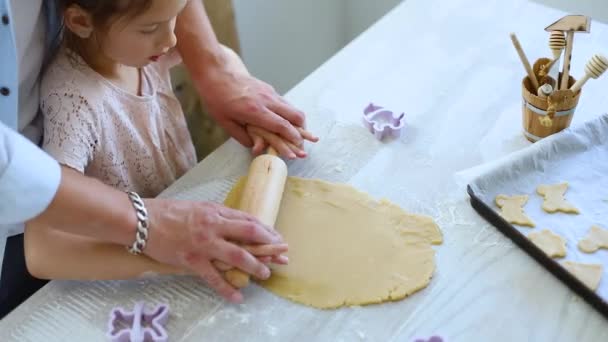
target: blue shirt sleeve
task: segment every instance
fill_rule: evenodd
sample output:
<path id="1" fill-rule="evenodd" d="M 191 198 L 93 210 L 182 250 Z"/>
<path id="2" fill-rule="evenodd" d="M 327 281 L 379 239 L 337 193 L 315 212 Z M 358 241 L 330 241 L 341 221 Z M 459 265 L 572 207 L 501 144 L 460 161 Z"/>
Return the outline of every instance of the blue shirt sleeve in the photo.
<path id="1" fill-rule="evenodd" d="M 57 192 L 61 178 L 61 172 L 59 164 L 51 157 L 23 136 L 0 122 L 0 225 L 7 224 L 14 224 L 24 222 L 37 216 L 45 210 L 51 202 Z"/>

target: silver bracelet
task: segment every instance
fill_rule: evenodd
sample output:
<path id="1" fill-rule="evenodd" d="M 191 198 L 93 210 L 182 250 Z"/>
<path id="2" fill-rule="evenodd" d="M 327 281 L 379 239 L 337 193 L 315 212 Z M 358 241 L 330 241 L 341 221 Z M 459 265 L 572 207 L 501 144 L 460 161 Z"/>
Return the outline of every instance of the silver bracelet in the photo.
<path id="1" fill-rule="evenodd" d="M 137 255 L 142 253 L 146 246 L 149 234 L 148 227 L 148 214 L 143 201 L 140 196 L 136 192 L 128 191 L 127 193 L 136 211 L 137 221 L 137 225 L 136 238 L 132 245 L 128 247 L 128 251 L 132 254 Z"/>

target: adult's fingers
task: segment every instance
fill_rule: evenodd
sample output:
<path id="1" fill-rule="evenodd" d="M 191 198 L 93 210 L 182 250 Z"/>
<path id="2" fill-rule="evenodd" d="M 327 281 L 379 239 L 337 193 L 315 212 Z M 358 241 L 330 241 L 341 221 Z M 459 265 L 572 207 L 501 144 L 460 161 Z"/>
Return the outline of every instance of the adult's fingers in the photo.
<path id="1" fill-rule="evenodd" d="M 233 121 L 225 120 L 222 124 L 223 128 L 227 131 L 229 135 L 239 142 L 242 145 L 246 147 L 250 147 L 254 144 L 251 138 L 247 133 L 246 129 L 242 126 Z"/>
<path id="2" fill-rule="evenodd" d="M 189 263 L 189 267 L 193 270 L 213 289 L 221 296 L 227 300 L 234 303 L 240 303 L 244 300 L 242 294 L 228 283 L 222 276 L 211 264 L 208 260 L 201 259 L 194 262 Z"/>
<path id="3" fill-rule="evenodd" d="M 222 225 L 221 232 L 222 237 L 242 244 L 278 244 L 283 242 L 281 235 L 274 230 L 265 226 L 256 220 L 251 220 L 244 217 L 231 217 L 231 216 L 235 210 L 228 208 L 222 208 L 220 211 L 220 219 L 218 224 Z M 247 215 L 243 211 L 242 214 Z"/>
<path id="4" fill-rule="evenodd" d="M 282 243 L 284 244 L 254 245 L 247 245 L 241 246 L 246 250 L 253 255 L 257 257 L 264 256 L 273 256 L 282 254 L 288 252 L 288 244 Z"/>
<path id="5" fill-rule="evenodd" d="M 215 249 L 214 258 L 225 263 L 233 266 L 248 274 L 252 275 L 259 279 L 267 279 L 271 273 L 269 268 L 241 247 L 229 242 L 220 240 L 215 245 Z"/>
<path id="6" fill-rule="evenodd" d="M 267 105 L 268 109 L 269 109 L 278 115 L 289 121 L 292 125 L 300 127 L 304 126 L 305 122 L 305 114 L 301 111 L 297 109 L 290 104 L 277 94 L 277 100 L 272 102 Z"/>

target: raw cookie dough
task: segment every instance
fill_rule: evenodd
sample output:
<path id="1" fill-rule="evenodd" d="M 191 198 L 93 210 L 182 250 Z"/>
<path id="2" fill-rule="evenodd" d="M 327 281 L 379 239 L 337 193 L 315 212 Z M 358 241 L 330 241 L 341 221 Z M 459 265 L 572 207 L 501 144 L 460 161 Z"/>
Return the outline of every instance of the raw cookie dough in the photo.
<path id="1" fill-rule="evenodd" d="M 496 195 L 495 202 L 498 207 L 502 209 L 501 215 L 507 222 L 524 226 L 534 227 L 536 225 L 524 214 L 523 206 L 527 203 L 528 199 L 528 195 L 518 195 L 512 196 L 500 195 Z"/>
<path id="2" fill-rule="evenodd" d="M 566 240 L 562 237 L 546 229 L 539 232 L 533 232 L 528 234 L 528 238 L 537 246 L 547 254 L 550 258 L 559 257 L 564 257 L 566 254 Z"/>
<path id="3" fill-rule="evenodd" d="M 289 265 L 273 265 L 273 276 L 268 280 L 261 282 L 262 286 L 279 295 L 299 303 L 320 308 L 335 308 L 343 306 L 371 304 L 401 299 L 427 286 L 434 272 L 434 251 L 430 244 L 441 244 L 442 235 L 438 227 L 430 217 L 407 213 L 397 206 L 385 200 L 377 201 L 350 186 L 300 178 L 288 177 L 278 217 L 275 226 L 289 245 Z M 227 206 L 236 207 L 245 179 L 241 179 L 228 195 L 225 202 Z"/>
<path id="4" fill-rule="evenodd" d="M 588 233 L 586 237 L 579 241 L 578 246 L 580 250 L 586 253 L 592 253 L 596 251 L 601 248 L 605 248 L 608 249 L 608 230 L 603 229 L 598 226 L 592 226 Z"/>
<path id="5" fill-rule="evenodd" d="M 552 185 L 539 185 L 537 188 L 537 193 L 544 197 L 544 201 L 542 205 L 543 210 L 549 213 L 554 213 L 560 211 L 565 213 L 569 213 L 578 214 L 579 210 L 565 200 L 564 195 L 568 187 L 568 182 Z"/>
<path id="6" fill-rule="evenodd" d="M 571 273 L 587 286 L 593 290 L 596 290 L 599 284 L 601 278 L 602 272 L 602 264 L 589 264 L 579 263 L 570 261 L 566 261 L 562 263 L 562 264 L 566 270 L 567 270 Z"/>

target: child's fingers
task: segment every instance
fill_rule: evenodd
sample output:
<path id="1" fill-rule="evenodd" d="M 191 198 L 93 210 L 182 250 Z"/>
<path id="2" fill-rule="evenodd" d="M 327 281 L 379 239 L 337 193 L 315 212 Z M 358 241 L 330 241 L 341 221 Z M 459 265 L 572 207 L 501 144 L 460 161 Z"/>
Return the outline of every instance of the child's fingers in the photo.
<path id="1" fill-rule="evenodd" d="M 283 265 L 287 265 L 289 262 L 289 260 L 287 256 L 283 255 L 273 256 L 271 262 L 276 264 Z"/>
<path id="2" fill-rule="evenodd" d="M 253 142 L 252 153 L 255 157 L 261 154 L 266 148 L 266 144 L 264 140 L 261 136 L 256 133 L 255 129 L 252 130 L 253 126 L 248 125 L 246 129 L 248 134 L 251 138 Z"/>
<path id="3" fill-rule="evenodd" d="M 314 135 L 310 132 L 305 129 L 300 127 L 296 127 L 299 132 L 304 139 L 312 142 L 316 142 L 320 139 Z"/>
<path id="4" fill-rule="evenodd" d="M 291 149 L 287 143 L 283 139 L 276 135 L 267 131 L 256 126 L 250 126 L 250 131 L 255 135 L 260 136 L 271 146 L 277 150 L 279 154 L 286 157 L 290 159 L 295 159 L 297 156 Z"/>
<path id="5" fill-rule="evenodd" d="M 288 146 L 295 155 L 295 156 L 299 158 L 303 158 L 307 157 L 307 153 L 302 148 L 298 147 L 292 143 L 284 140 L 275 134 L 269 132 L 259 127 L 255 126 L 248 126 L 248 131 L 252 137 L 258 137 L 263 136 L 264 140 L 265 139 L 278 150 L 278 149 L 273 143 L 273 141 L 281 141 Z M 279 151 L 282 155 L 286 155 L 280 151 Z M 266 148 L 266 145 L 263 146 Z"/>
<path id="6" fill-rule="evenodd" d="M 291 150 L 295 153 L 297 157 L 302 158 L 308 157 L 307 156 L 307 152 L 300 148 L 289 142 L 287 142 L 287 143 Z"/>
<path id="7" fill-rule="evenodd" d="M 234 268 L 233 267 L 233 266 L 227 264 L 221 261 L 217 260 L 216 259 L 213 263 L 216 268 L 221 271 L 227 271 Z"/>
<path id="8" fill-rule="evenodd" d="M 254 144 L 252 149 L 252 153 L 255 157 L 256 156 L 260 155 L 264 151 L 266 147 L 266 143 L 265 143 L 263 138 L 257 135 L 252 135 L 252 139 Z"/>

